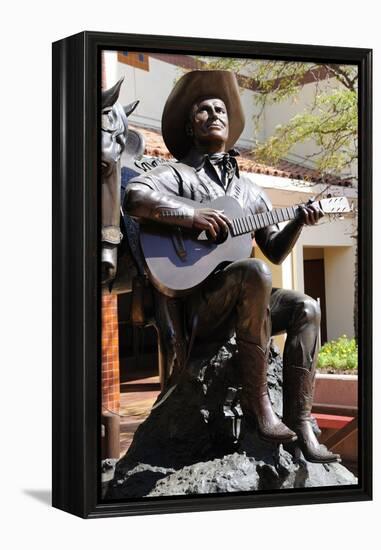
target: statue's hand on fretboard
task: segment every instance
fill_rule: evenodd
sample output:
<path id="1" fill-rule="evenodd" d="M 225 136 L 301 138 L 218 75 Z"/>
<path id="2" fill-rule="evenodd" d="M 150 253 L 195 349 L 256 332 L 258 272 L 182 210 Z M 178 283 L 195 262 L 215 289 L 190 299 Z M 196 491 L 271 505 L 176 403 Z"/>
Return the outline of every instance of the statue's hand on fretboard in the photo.
<path id="1" fill-rule="evenodd" d="M 324 214 L 320 207 L 318 202 L 309 201 L 305 204 L 299 206 L 296 219 L 305 225 L 311 226 L 317 224 L 320 219 Z"/>

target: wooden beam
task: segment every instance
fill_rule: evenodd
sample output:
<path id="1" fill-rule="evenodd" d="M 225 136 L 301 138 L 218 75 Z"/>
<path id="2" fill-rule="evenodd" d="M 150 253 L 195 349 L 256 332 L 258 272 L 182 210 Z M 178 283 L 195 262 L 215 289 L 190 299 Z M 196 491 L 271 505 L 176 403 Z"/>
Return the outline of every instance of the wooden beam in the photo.
<path id="1" fill-rule="evenodd" d="M 358 418 L 356 417 L 344 427 L 336 432 L 323 443 L 327 448 L 332 449 L 336 447 L 351 435 L 358 429 Z"/>
<path id="2" fill-rule="evenodd" d="M 358 408 L 353 406 L 339 405 L 331 404 L 313 403 L 312 413 L 317 413 L 337 415 L 341 416 L 345 416 L 356 417 L 358 414 Z"/>

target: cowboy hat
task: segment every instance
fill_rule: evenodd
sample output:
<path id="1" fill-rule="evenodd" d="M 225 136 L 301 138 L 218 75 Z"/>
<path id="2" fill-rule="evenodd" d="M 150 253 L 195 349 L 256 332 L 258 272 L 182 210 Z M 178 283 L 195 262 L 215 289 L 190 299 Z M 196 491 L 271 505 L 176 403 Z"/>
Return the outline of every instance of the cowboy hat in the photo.
<path id="1" fill-rule="evenodd" d="M 227 150 L 232 148 L 243 131 L 245 120 L 240 98 L 238 84 L 234 73 L 228 71 L 210 70 L 197 70 L 187 73 L 178 80 L 170 94 L 165 104 L 162 117 L 162 134 L 165 144 L 172 155 L 179 160 L 187 154 L 192 144 L 191 138 L 186 133 L 186 124 L 189 119 L 190 108 L 197 100 L 208 97 L 219 98 L 224 102 L 227 109 L 229 120 L 229 134 L 226 146 Z"/>

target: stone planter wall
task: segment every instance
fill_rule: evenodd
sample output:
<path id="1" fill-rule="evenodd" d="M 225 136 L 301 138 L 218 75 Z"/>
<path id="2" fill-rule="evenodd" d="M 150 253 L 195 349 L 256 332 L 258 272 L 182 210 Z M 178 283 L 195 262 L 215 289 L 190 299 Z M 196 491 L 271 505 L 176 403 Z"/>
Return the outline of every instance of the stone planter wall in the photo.
<path id="1" fill-rule="evenodd" d="M 317 374 L 314 397 L 314 410 L 324 410 L 323 406 L 328 407 L 332 406 L 332 410 L 337 409 L 334 414 L 346 416 L 356 416 L 358 404 L 358 379 L 357 375 Z M 344 462 L 352 471 L 357 472 L 358 448 L 358 433 L 356 429 L 352 434 L 331 450 L 340 454 Z M 323 429 L 323 434 L 321 440 L 324 444 L 336 430 L 332 429 Z M 340 408 L 344 409 L 341 412 Z"/>
<path id="2" fill-rule="evenodd" d="M 320 374 L 316 374 L 316 381 L 314 399 L 314 403 L 319 404 L 336 405 L 348 407 L 352 408 L 356 408 L 358 404 L 358 394 L 357 396 L 358 379 L 357 375 L 348 375 Z"/>

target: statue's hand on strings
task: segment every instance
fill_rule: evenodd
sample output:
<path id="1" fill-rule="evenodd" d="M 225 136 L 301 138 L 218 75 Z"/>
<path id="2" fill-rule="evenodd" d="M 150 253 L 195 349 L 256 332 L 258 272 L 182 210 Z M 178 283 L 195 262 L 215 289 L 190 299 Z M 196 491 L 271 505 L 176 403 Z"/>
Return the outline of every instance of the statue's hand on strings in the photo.
<path id="1" fill-rule="evenodd" d="M 193 221 L 193 228 L 200 230 L 205 230 L 207 234 L 212 240 L 216 240 L 221 234 L 226 235 L 228 231 L 229 227 L 233 227 L 229 218 L 225 215 L 223 210 L 218 210 L 210 208 L 195 209 Z"/>

